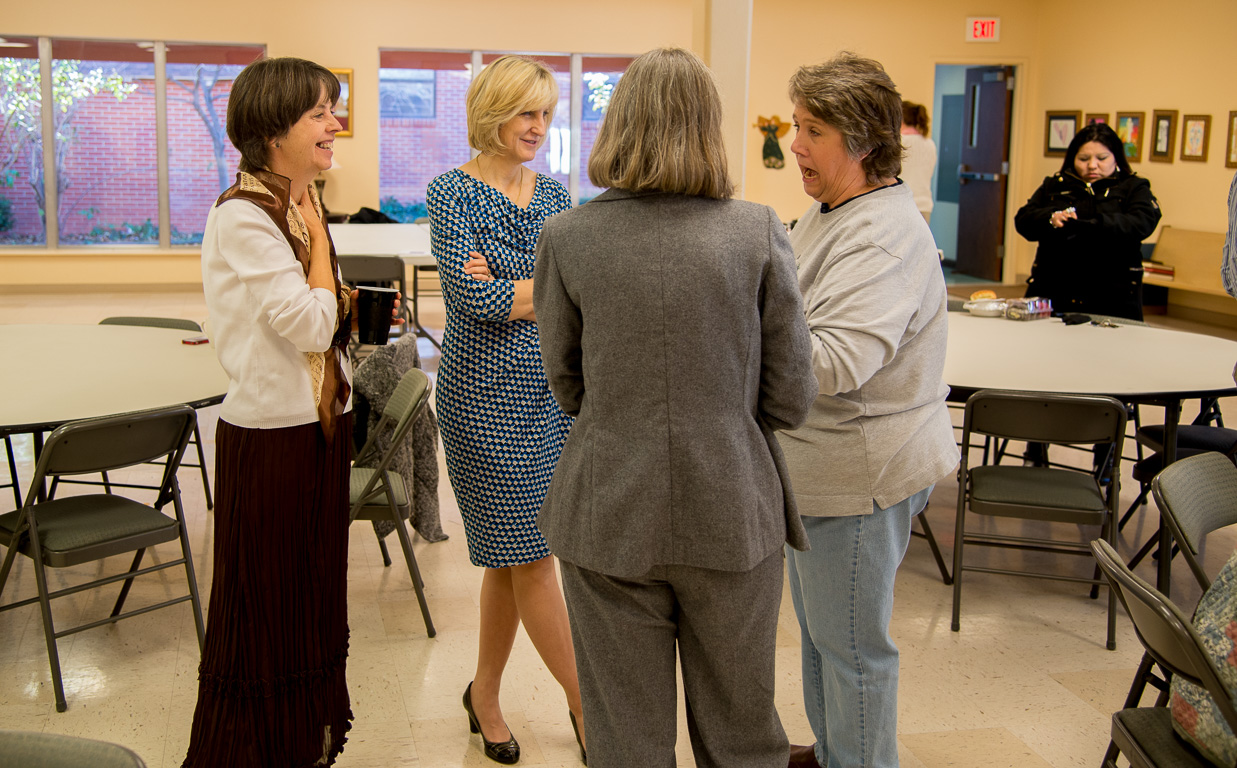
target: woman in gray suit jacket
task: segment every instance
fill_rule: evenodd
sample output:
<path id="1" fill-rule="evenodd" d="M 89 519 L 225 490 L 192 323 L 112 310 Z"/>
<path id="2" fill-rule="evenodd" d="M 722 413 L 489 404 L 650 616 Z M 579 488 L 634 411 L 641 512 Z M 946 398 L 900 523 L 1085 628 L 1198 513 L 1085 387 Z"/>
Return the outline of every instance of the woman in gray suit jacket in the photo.
<path id="1" fill-rule="evenodd" d="M 615 89 L 588 166 L 592 182 L 610 189 L 585 205 L 547 220 L 538 243 L 533 295 L 544 364 L 552 392 L 565 412 L 576 417 L 537 521 L 562 568 L 593 768 L 673 764 L 676 735 L 676 643 L 682 668 L 691 739 L 697 767 L 783 768 L 789 746 L 774 705 L 774 647 L 782 583 L 781 545 L 802 546 L 803 534 L 773 432 L 802 424 L 818 391 L 792 254 L 783 225 L 769 207 L 733 200 L 720 130 L 722 109 L 712 74 L 692 52 L 664 48 L 637 57 Z"/>

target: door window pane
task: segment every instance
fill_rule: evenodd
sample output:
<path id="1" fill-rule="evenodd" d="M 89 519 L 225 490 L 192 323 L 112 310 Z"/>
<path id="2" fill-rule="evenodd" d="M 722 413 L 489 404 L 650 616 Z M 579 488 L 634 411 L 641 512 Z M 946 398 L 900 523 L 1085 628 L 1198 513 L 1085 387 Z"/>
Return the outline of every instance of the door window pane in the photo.
<path id="1" fill-rule="evenodd" d="M 0 245 L 42 244 L 46 242 L 43 212 L 41 86 L 37 40 L 33 38 L 0 37 Z"/>
<path id="2" fill-rule="evenodd" d="M 606 57 L 584 56 L 582 60 L 582 113 L 580 161 L 580 184 L 579 189 L 580 203 L 586 202 L 604 190 L 594 186 L 588 178 L 588 164 L 605 109 L 614 86 L 633 59 L 629 57 Z"/>
<path id="3" fill-rule="evenodd" d="M 218 196 L 234 183 L 240 156 L 228 139 L 226 132 L 227 103 L 233 80 L 246 65 L 262 57 L 265 51 L 259 46 L 204 45 L 167 43 L 166 51 L 167 120 L 171 241 L 172 245 L 200 243 L 208 214 Z"/>
<path id="4" fill-rule="evenodd" d="M 401 222 L 410 222 L 427 215 L 425 204 L 427 184 L 435 177 L 468 161 L 470 157 L 467 135 L 465 97 L 471 78 L 471 55 L 466 52 L 448 52 L 381 50 L 380 55 L 379 86 L 379 192 L 381 211 Z"/>
<path id="5" fill-rule="evenodd" d="M 158 242 L 158 199 L 153 44 L 66 40 L 52 41 L 53 96 L 55 100 L 56 150 L 59 235 L 61 245 Z"/>

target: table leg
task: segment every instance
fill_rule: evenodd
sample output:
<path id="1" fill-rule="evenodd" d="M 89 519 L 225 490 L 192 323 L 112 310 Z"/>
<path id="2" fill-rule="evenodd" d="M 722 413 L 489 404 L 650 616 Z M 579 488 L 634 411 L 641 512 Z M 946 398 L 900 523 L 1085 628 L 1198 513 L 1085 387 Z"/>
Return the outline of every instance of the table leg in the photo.
<path id="1" fill-rule="evenodd" d="M 419 268 L 413 265 L 412 270 L 413 274 L 412 299 L 412 321 L 415 333 L 430 340 L 433 346 L 441 351 L 441 345 L 419 322 L 419 298 L 418 278 Z"/>
<path id="2" fill-rule="evenodd" d="M 1165 416 L 1163 454 L 1163 466 L 1167 467 L 1176 460 L 1177 446 L 1177 430 L 1180 418 L 1181 400 L 1177 399 L 1165 401 Z M 1161 517 L 1158 530 L 1159 546 L 1159 554 L 1156 587 L 1167 597 L 1170 593 L 1170 578 L 1172 554 L 1172 540 L 1171 533 Z"/>
<path id="3" fill-rule="evenodd" d="M 5 434 L 3 439 L 5 444 L 10 481 L 9 485 L 12 489 L 15 501 L 15 505 L 14 509 L 20 509 L 22 506 L 22 500 L 13 447 L 11 435 Z"/>
<path id="4" fill-rule="evenodd" d="M 41 455 L 44 445 L 43 433 L 37 430 L 32 434 L 33 440 L 33 457 L 36 463 Z M 40 483 L 36 493 L 36 498 L 39 503 L 47 500 L 46 489 L 45 485 Z"/>

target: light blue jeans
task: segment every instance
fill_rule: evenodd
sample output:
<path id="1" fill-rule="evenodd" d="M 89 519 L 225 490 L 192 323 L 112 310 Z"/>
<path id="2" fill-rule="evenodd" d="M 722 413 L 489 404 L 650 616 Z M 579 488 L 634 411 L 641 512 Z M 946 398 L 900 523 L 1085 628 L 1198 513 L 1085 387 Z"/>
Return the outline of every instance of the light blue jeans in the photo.
<path id="1" fill-rule="evenodd" d="M 909 543 L 912 516 L 925 509 L 932 486 L 884 510 L 874 506 L 873 515 L 838 517 L 803 517 L 812 550 L 803 553 L 786 548 L 791 597 L 801 627 L 803 687 L 806 715 L 816 737 L 816 761 L 827 768 L 895 768 L 898 764 L 896 735 L 899 651 L 887 632 L 892 615 L 895 574 Z"/>

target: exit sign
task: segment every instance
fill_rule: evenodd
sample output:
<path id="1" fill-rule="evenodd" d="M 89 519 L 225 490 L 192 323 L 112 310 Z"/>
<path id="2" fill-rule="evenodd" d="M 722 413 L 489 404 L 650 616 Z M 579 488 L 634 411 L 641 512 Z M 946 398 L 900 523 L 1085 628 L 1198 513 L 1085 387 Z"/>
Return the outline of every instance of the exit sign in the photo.
<path id="1" fill-rule="evenodd" d="M 966 41 L 971 42 L 998 42 L 1000 38 L 1000 17 L 968 17 L 966 21 Z"/>

